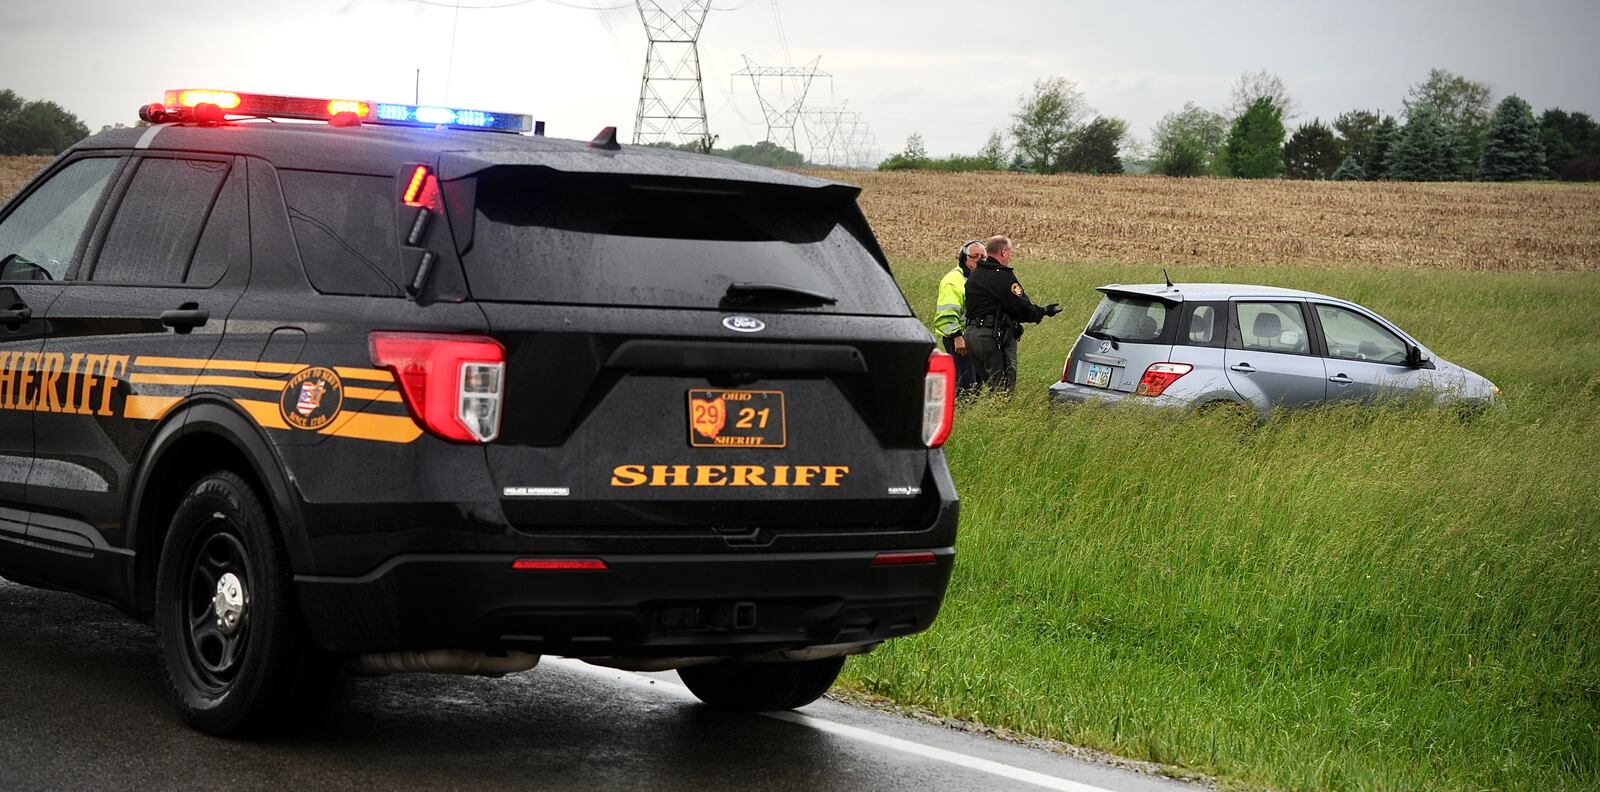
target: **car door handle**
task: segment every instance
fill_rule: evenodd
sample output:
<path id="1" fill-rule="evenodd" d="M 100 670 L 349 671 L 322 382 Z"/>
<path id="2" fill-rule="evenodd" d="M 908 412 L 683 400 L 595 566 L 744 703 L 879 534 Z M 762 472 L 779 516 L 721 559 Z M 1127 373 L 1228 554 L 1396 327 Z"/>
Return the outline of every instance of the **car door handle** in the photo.
<path id="1" fill-rule="evenodd" d="M 0 323 L 14 326 L 29 322 L 32 316 L 31 308 L 24 304 L 18 303 L 5 310 L 0 310 Z"/>
<path id="2" fill-rule="evenodd" d="M 1353 382 L 1352 378 L 1342 373 L 1337 375 L 1327 378 L 1329 382 L 1345 385 L 1349 384 Z"/>
<path id="3" fill-rule="evenodd" d="M 1239 363 L 1229 367 L 1231 368 L 1229 369 L 1243 373 L 1252 373 L 1256 371 L 1254 367 L 1247 363 Z"/>
<path id="4" fill-rule="evenodd" d="M 195 328 L 204 326 L 209 321 L 209 312 L 199 308 L 197 303 L 184 303 L 179 309 L 163 311 L 160 316 L 163 325 L 173 328 L 176 332 L 181 334 L 186 333 Z"/>

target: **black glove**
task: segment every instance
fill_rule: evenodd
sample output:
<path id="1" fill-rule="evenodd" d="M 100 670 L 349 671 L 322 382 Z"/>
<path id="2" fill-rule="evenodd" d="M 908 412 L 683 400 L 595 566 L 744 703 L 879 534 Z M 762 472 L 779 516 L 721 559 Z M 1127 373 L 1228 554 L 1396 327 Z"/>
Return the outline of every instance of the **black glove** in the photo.
<path id="1" fill-rule="evenodd" d="M 1062 309 L 1058 303 L 1051 303 L 1044 310 L 1045 316 L 1052 317 L 1062 312 Z"/>

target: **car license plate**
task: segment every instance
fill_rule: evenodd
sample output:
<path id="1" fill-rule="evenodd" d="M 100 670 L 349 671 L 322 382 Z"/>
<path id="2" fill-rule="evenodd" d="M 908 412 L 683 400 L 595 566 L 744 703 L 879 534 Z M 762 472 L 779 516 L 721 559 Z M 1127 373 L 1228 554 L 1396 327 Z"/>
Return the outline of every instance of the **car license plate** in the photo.
<path id="1" fill-rule="evenodd" d="M 1112 367 L 1106 365 L 1096 364 L 1089 364 L 1086 383 L 1091 386 L 1103 388 L 1108 387 L 1112 373 Z"/>
<path id="2" fill-rule="evenodd" d="M 787 439 L 784 394 L 780 391 L 728 390 L 721 389 L 689 389 L 688 394 L 689 445 L 696 447 L 753 448 L 785 448 Z"/>

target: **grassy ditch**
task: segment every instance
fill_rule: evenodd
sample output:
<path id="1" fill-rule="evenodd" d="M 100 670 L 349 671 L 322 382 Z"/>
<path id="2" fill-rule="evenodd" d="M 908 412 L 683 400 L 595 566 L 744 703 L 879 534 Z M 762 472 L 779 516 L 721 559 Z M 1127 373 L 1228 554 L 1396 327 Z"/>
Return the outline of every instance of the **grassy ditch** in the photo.
<path id="1" fill-rule="evenodd" d="M 1600 277 L 1579 273 L 1411 273 L 1300 269 L 1173 276 L 1299 286 L 1357 299 L 1411 330 L 1439 354 L 1484 373 L 1507 390 L 1507 409 L 1477 416 L 1406 406 L 1329 409 L 1277 416 L 1262 426 L 1227 417 L 1183 417 L 1136 409 L 1051 409 L 1042 395 L 1094 301 L 1090 283 L 1151 280 L 1148 268 L 1023 263 L 1020 276 L 1036 297 L 1062 301 L 1069 312 L 1023 339 L 1023 387 L 1013 401 L 963 404 L 947 451 L 964 501 L 957 570 L 942 618 L 933 630 L 851 662 L 847 685 L 937 712 L 1201 770 L 1241 784 L 1291 788 L 1578 789 L 1600 786 L 1600 313 Z M 922 312 L 942 263 L 901 265 L 902 285 Z"/>

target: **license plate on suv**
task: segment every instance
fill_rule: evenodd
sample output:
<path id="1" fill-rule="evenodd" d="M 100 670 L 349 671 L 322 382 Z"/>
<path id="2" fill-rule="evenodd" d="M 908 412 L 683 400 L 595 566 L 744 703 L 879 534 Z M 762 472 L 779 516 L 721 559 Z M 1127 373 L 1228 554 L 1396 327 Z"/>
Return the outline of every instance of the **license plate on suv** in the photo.
<path id="1" fill-rule="evenodd" d="M 704 389 L 690 389 L 687 395 L 690 446 L 702 447 L 785 448 L 787 439 L 784 394 L 780 391 Z"/>
<path id="2" fill-rule="evenodd" d="M 1086 379 L 1086 384 L 1096 387 L 1104 388 L 1109 387 L 1109 383 L 1112 373 L 1112 367 L 1100 364 L 1089 364 Z"/>

